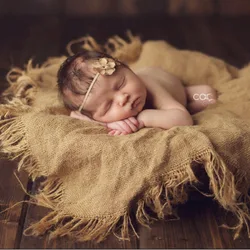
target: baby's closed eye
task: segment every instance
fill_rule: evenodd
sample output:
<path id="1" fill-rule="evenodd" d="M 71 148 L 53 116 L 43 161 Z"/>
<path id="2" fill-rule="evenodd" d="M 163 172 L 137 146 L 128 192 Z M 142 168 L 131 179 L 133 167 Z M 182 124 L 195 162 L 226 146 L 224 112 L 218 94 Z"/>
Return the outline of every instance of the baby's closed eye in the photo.
<path id="1" fill-rule="evenodd" d="M 125 86 L 125 77 L 122 77 L 124 78 L 120 81 L 119 81 L 117 90 L 118 90 Z"/>

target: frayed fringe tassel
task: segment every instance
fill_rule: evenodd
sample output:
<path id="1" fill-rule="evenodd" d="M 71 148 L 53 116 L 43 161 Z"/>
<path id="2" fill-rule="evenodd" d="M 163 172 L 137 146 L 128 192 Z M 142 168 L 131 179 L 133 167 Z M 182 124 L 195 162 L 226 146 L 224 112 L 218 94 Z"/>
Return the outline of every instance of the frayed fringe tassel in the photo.
<path id="1" fill-rule="evenodd" d="M 194 174 L 190 163 L 183 166 L 182 169 L 163 175 L 164 180 L 157 182 L 158 184 L 150 188 L 137 203 L 136 220 L 142 225 L 151 228 L 147 226 L 157 219 L 148 214 L 144 208 L 148 207 L 156 213 L 159 219 L 164 219 L 164 215 L 171 215 L 175 213 L 173 205 L 186 203 L 188 196 L 186 186 L 189 184 L 197 183 L 198 181 Z M 249 210 L 247 204 L 239 201 L 239 193 L 236 188 L 235 181 L 239 176 L 234 177 L 218 154 L 214 151 L 206 150 L 197 157 L 194 161 L 203 164 L 208 176 L 210 180 L 210 190 L 212 191 L 212 195 L 223 208 L 233 213 L 238 218 L 238 223 L 232 227 L 225 225 L 222 226 L 229 229 L 235 230 L 234 239 L 238 237 L 245 223 L 249 239 L 250 237 L 249 223 L 250 219 Z M 240 198 L 244 198 L 245 202 L 249 202 L 249 196 L 245 194 Z M 209 194 L 201 193 L 206 196 L 212 196 Z"/>
<path id="2" fill-rule="evenodd" d="M 67 53 L 71 56 L 75 54 L 71 48 L 75 45 L 80 45 L 81 48 L 89 51 L 93 51 L 104 52 L 121 61 L 128 64 L 131 63 L 135 62 L 139 57 L 141 53 L 142 47 L 142 43 L 140 38 L 141 37 L 132 35 L 131 31 L 128 30 L 126 33 L 128 40 L 129 41 L 126 41 L 120 37 L 116 35 L 108 39 L 104 46 L 98 44 L 94 38 L 90 36 L 81 37 L 77 39 L 73 40 L 68 43 L 66 47 Z"/>
<path id="3" fill-rule="evenodd" d="M 134 36 L 129 29 L 126 33 L 127 37 L 129 41 L 128 42 L 118 36 L 117 35 L 110 38 L 108 40 L 104 46 L 104 50 L 108 55 L 109 53 L 112 57 L 116 58 L 125 63 L 128 64 L 135 62 L 139 57 L 141 53 L 142 48 L 142 44 L 141 40 L 139 36 Z"/>
<path id="4" fill-rule="evenodd" d="M 33 180 L 40 176 L 46 174 L 38 171 L 39 168 L 37 163 L 33 157 L 28 146 L 27 141 L 25 137 L 25 128 L 19 117 L 15 117 L 4 121 L 0 121 L 0 140 L 1 144 L 0 148 L 0 152 L 6 154 L 6 157 L 10 160 L 19 160 L 18 167 L 18 171 L 22 169 L 27 171 Z"/>
<path id="5" fill-rule="evenodd" d="M 137 207 L 136 218 L 141 224 L 145 226 L 152 223 L 156 219 L 145 212 L 145 207 L 149 207 L 151 210 L 157 214 L 158 219 L 164 219 L 164 215 L 173 215 L 174 213 L 173 205 L 184 203 L 187 201 L 188 197 L 186 186 L 190 183 L 194 183 L 198 181 L 193 172 L 190 166 L 192 164 L 188 163 L 182 166 L 181 169 L 167 173 L 162 174 L 162 179 L 156 180 L 152 187 L 147 190 L 141 200 L 137 201 L 138 209 Z"/>
<path id="6" fill-rule="evenodd" d="M 129 224 L 138 238 L 138 236 L 132 224 L 129 214 L 129 208 L 121 215 L 92 218 L 76 218 L 61 212 L 60 207 L 63 197 L 63 189 L 62 184 L 59 179 L 49 175 L 46 181 L 42 183 L 42 189 L 35 199 L 38 204 L 52 209 L 53 211 L 46 216 L 39 222 L 29 227 L 26 232 L 31 231 L 30 235 L 39 235 L 45 233 L 47 230 L 52 229 L 51 238 L 59 236 L 68 235 L 76 237 L 80 241 L 95 240 L 98 242 L 102 241 L 112 231 L 118 239 L 129 240 Z M 163 219 L 165 215 L 169 215 L 173 213 L 173 205 L 183 203 L 187 200 L 188 196 L 187 192 L 186 185 L 198 182 L 191 168 L 191 162 L 187 162 L 177 171 L 171 171 L 167 173 L 163 173 L 144 193 L 142 198 L 137 203 L 136 218 L 140 224 L 147 226 L 157 219 L 147 213 L 145 208 L 148 207 L 156 213 L 159 219 Z M 219 155 L 211 149 L 207 149 L 202 151 L 193 161 L 203 164 L 206 172 L 210 180 L 210 189 L 214 198 L 225 209 L 235 214 L 238 220 L 238 224 L 233 227 L 223 226 L 235 230 L 234 238 L 238 237 L 245 223 L 247 230 L 249 238 L 250 236 L 249 224 L 250 219 L 249 210 L 246 203 L 249 201 L 249 197 L 246 193 L 239 196 L 239 192 L 236 188 L 236 181 L 244 180 L 244 176 L 234 176 L 227 167 Z M 1 151 L 8 154 L 8 158 L 12 160 L 18 158 L 19 162 L 18 169 L 24 169 L 31 175 L 33 179 L 43 175 L 47 177 L 47 173 L 38 172 L 39 167 L 37 163 L 33 158 L 26 141 L 25 134 L 25 128 L 19 117 L 6 120 L 0 122 L 0 131 Z M 122 219 L 122 225 L 120 229 L 120 237 L 115 232 L 116 227 Z M 240 202 L 240 198 L 243 198 L 245 202 Z M 69 222 L 64 223 L 65 219 Z"/>
<path id="7" fill-rule="evenodd" d="M 73 52 L 72 47 L 74 45 L 81 44 L 81 47 L 86 50 L 91 51 L 103 52 L 103 50 L 102 46 L 97 43 L 93 37 L 89 36 L 84 36 L 86 37 L 81 37 L 77 39 L 71 41 L 67 44 L 66 49 L 67 53 L 71 56 L 75 54 L 75 52 Z"/>
<path id="8" fill-rule="evenodd" d="M 53 211 L 46 216 L 37 223 L 33 224 L 24 231 L 24 235 L 29 236 L 37 236 L 42 235 L 49 231 L 49 239 L 52 240 L 58 237 L 68 236 L 74 238 L 78 241 L 94 241 L 98 243 L 106 239 L 107 236 L 112 232 L 116 238 L 123 241 L 130 240 L 129 229 L 129 225 L 133 230 L 134 234 L 139 238 L 139 237 L 134 228 L 129 215 L 127 211 L 121 216 L 114 216 L 100 217 L 92 219 L 84 218 L 76 218 L 72 216 L 67 215 L 60 211 Z M 120 221 L 122 223 L 119 227 L 118 225 Z M 117 233 L 120 232 L 120 235 Z"/>
<path id="9" fill-rule="evenodd" d="M 10 85 L 14 83 L 19 77 L 25 75 L 24 71 L 20 68 L 16 67 L 14 67 L 10 70 L 9 71 L 6 76 L 6 79 L 9 84 Z"/>
<path id="10" fill-rule="evenodd" d="M 137 203 L 136 219 L 140 224 L 149 228 L 149 224 L 151 224 L 158 220 L 147 213 L 145 208 L 147 207 L 151 210 L 157 214 L 158 219 L 164 219 L 165 215 L 176 215 L 172 205 L 178 204 L 185 203 L 188 198 L 187 190 L 186 189 L 186 185 L 192 182 L 198 182 L 189 164 L 184 164 L 182 168 L 177 171 L 173 171 L 169 173 L 162 174 L 162 180 L 156 180 L 152 187 L 147 190 L 142 197 Z"/>
<path id="11" fill-rule="evenodd" d="M 244 224 L 246 225 L 248 236 L 250 238 L 249 222 L 250 220 L 249 210 L 246 204 L 242 202 L 238 202 L 239 198 L 243 198 L 245 201 L 249 199 L 249 195 L 245 194 L 240 197 L 235 184 L 235 179 L 241 178 L 241 176 L 234 176 L 229 170 L 226 165 L 219 156 L 216 152 L 210 152 L 206 161 L 204 165 L 205 169 L 210 180 L 210 189 L 213 191 L 214 197 L 223 208 L 231 212 L 236 216 L 238 220 L 238 224 L 233 227 L 227 226 L 223 226 L 227 228 L 235 230 L 234 239 L 238 238 Z"/>
<path id="12" fill-rule="evenodd" d="M 54 210 L 54 209 L 58 207 L 58 206 L 62 200 L 63 191 L 62 184 L 59 178 L 52 178 L 48 177 L 46 180 L 41 183 L 39 188 L 38 193 L 35 198 L 38 205 L 46 207 Z"/>
<path id="13" fill-rule="evenodd" d="M 40 67 L 37 65 L 33 67 L 33 60 L 31 59 L 29 59 L 27 65 L 24 65 L 24 70 L 21 70 L 23 69 L 16 67 L 12 67 L 14 68 L 10 69 L 6 76 L 6 79 L 10 85 L 11 85 L 17 82 L 25 81 L 35 85 L 35 84 L 30 76 L 29 76 L 31 72 L 36 70 L 38 72 L 42 70 L 38 68 Z"/>
<path id="14" fill-rule="evenodd" d="M 130 240 L 129 231 L 129 226 L 131 227 L 135 235 L 139 238 L 127 210 L 123 215 L 101 217 L 97 217 L 93 219 L 87 218 L 77 218 L 63 213 L 60 208 L 60 205 L 62 201 L 63 191 L 62 184 L 58 178 L 49 178 L 41 184 L 40 193 L 35 197 L 37 205 L 38 205 L 50 208 L 54 211 L 49 214 L 37 223 L 32 225 L 25 230 L 25 235 L 30 235 L 37 236 L 43 234 L 49 230 L 52 229 L 49 237 L 51 240 L 57 237 L 69 236 L 73 237 L 79 241 L 87 241 L 92 240 L 98 242 L 102 241 L 112 232 L 120 240 Z M 119 231 L 121 235 L 117 235 Z"/>
<path id="15" fill-rule="evenodd" d="M 137 237 L 139 237 L 136 232 L 131 221 L 128 210 L 122 215 L 91 219 L 87 218 L 78 218 L 65 214 L 59 209 L 62 199 L 63 191 L 62 184 L 58 178 L 48 177 L 41 185 L 40 192 L 35 196 L 31 202 L 35 201 L 37 205 L 43 206 L 52 209 L 53 211 L 43 218 L 43 219 L 27 228 L 24 233 L 26 235 L 30 235 L 37 236 L 43 234 L 48 230 L 53 229 L 53 232 L 50 233 L 50 239 L 66 235 L 76 237 L 77 240 L 82 241 L 95 240 L 99 242 L 105 239 L 108 234 L 112 231 L 117 238 L 123 240 L 129 240 L 129 224 Z M 18 159 L 20 161 L 18 165 L 18 170 L 23 169 L 27 171 L 35 179 L 42 175 L 47 175 L 39 172 L 35 169 L 39 169 L 37 162 L 33 159 L 29 150 L 25 136 L 25 128 L 20 118 L 14 118 L 0 122 L 0 130 L 1 152 L 7 154 L 10 160 Z M 119 235 L 116 233 L 117 223 L 123 220 Z M 68 219 L 67 223 L 63 222 Z"/>

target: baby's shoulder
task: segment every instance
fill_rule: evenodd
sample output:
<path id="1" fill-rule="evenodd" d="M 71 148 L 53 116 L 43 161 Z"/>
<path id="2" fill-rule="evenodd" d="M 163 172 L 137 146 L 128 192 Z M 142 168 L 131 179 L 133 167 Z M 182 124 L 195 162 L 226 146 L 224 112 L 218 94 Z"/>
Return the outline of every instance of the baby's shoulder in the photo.
<path id="1" fill-rule="evenodd" d="M 159 108 L 163 106 L 168 106 L 172 104 L 177 101 L 184 105 L 186 104 L 185 96 L 185 92 L 182 83 L 178 78 L 164 70 L 160 68 L 156 67 L 150 67 L 142 69 L 139 73 L 137 73 L 144 83 L 147 89 L 150 96 L 150 99 L 154 107 Z"/>

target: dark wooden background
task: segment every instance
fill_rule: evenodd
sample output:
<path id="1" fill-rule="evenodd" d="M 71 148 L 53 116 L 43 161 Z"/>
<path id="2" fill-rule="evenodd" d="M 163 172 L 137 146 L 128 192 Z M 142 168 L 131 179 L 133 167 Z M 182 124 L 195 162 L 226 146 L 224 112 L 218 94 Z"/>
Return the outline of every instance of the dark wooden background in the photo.
<path id="1" fill-rule="evenodd" d="M 250 34 L 249 30 L 250 22 L 250 0 L 187 0 L 157 0 L 152 1 L 132 0 L 95 0 L 91 1 L 83 0 L 42 0 L 7 1 L 1 0 L 0 5 L 0 91 L 7 87 L 5 76 L 11 66 L 23 66 L 32 56 L 36 63 L 41 63 L 49 56 L 57 56 L 65 54 L 65 45 L 72 39 L 88 34 L 94 36 L 99 42 L 103 42 L 110 36 L 116 34 L 124 36 L 126 30 L 130 29 L 135 34 L 139 34 L 143 40 L 154 39 L 164 39 L 180 49 L 197 50 L 222 59 L 238 67 L 242 67 L 250 61 Z M 45 214 L 45 210 L 32 205 L 22 204 L 0 215 L 0 248 L 250 248 L 250 242 L 244 229 L 240 238 L 234 241 L 232 232 L 219 226 L 225 222 L 231 223 L 234 219 L 231 214 L 224 212 L 211 198 L 202 198 L 194 193 L 190 201 L 179 208 L 180 221 L 164 221 L 153 224 L 151 231 L 137 224 L 137 229 L 140 234 L 140 239 L 132 238 L 131 242 L 121 242 L 111 235 L 104 243 L 96 244 L 91 242 L 81 243 L 65 238 L 50 242 L 47 235 L 35 238 L 23 236 L 22 232 L 30 223 L 39 219 Z M 0 166 L 0 210 L 2 211 L 14 203 L 28 198 L 22 190 L 13 174 L 17 164 L 1 159 Z M 18 175 L 30 192 L 35 186 L 29 181 L 25 172 Z"/>
<path id="2" fill-rule="evenodd" d="M 0 15 L 12 13 L 13 14 L 32 14 L 36 15 L 51 14 L 60 14 L 70 16 L 92 16 L 96 15 L 101 16 L 117 16 L 121 15 L 131 16 L 143 14 L 166 14 L 170 16 L 195 15 L 226 15 L 233 16 L 246 15 L 250 13 L 250 5 L 249 0 L 24 0 L 20 1 L 14 0 L 0 0 Z"/>

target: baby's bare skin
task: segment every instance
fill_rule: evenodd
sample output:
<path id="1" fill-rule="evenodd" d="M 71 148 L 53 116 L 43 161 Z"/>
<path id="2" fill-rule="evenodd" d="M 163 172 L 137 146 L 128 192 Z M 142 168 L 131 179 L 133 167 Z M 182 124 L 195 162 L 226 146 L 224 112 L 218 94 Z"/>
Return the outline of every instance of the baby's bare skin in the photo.
<path id="1" fill-rule="evenodd" d="M 97 108 L 97 114 L 93 116 L 94 120 L 100 123 L 106 123 L 111 130 L 110 134 L 115 135 L 132 133 L 143 127 L 156 127 L 166 129 L 176 126 L 194 125 L 190 114 L 203 110 L 206 106 L 212 102 L 202 102 L 193 98 L 194 94 L 207 93 L 211 92 L 210 99 L 216 101 L 216 94 L 214 89 L 207 85 L 200 85 L 185 87 L 178 78 L 165 71 L 160 68 L 151 67 L 145 68 L 133 73 L 131 70 L 124 68 L 119 70 L 114 75 L 99 79 L 99 83 L 95 93 L 89 100 L 89 108 L 100 101 L 100 105 L 106 102 L 106 94 L 108 99 L 112 98 L 114 105 L 110 112 L 100 116 Z M 133 109 L 130 102 L 140 95 L 141 108 L 137 109 Z M 79 119 L 88 120 L 90 118 L 84 119 L 82 114 L 77 114 L 77 112 L 72 112 L 71 116 Z M 121 79 L 126 78 L 124 85 L 120 85 Z M 124 111 L 124 117 L 120 116 Z M 120 118 L 115 120 L 116 115 Z M 120 88 L 114 91 L 113 89 L 117 89 L 116 86 Z M 138 86 L 136 91 L 134 86 Z M 142 92 L 137 92 L 140 88 Z M 128 107 L 131 107 L 131 111 L 129 111 Z M 123 98 L 123 94 L 127 96 Z M 81 99 L 77 102 L 81 103 Z"/>
<path id="2" fill-rule="evenodd" d="M 135 72 L 140 79 L 142 80 L 146 87 L 148 91 L 147 105 L 157 109 L 161 109 L 163 104 L 164 105 L 168 106 L 177 105 L 177 101 L 180 105 L 180 107 L 185 107 L 187 104 L 187 99 L 184 87 L 179 79 L 171 74 L 159 68 L 153 67 L 148 67 Z"/>
<path id="3" fill-rule="evenodd" d="M 154 108 L 161 109 L 164 104 L 167 107 L 175 106 L 184 107 L 192 114 L 201 111 L 209 105 L 215 103 L 217 99 L 217 93 L 213 88 L 208 85 L 197 85 L 185 87 L 179 79 L 173 75 L 160 68 L 152 67 L 147 67 L 139 70 L 135 72 L 143 81 L 147 88 L 149 97 L 147 98 L 149 102 L 146 104 L 145 108 Z M 199 100 L 200 95 L 204 99 L 204 95 L 208 95 L 210 99 Z"/>

